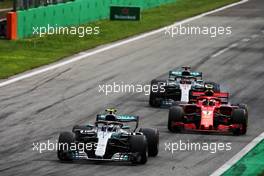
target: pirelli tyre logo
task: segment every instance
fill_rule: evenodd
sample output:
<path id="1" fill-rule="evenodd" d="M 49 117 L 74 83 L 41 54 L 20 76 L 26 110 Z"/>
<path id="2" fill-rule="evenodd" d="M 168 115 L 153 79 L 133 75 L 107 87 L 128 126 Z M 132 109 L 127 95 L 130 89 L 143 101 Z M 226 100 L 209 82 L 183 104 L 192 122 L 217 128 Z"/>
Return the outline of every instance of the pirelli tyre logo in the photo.
<path id="1" fill-rule="evenodd" d="M 115 6 L 111 6 L 110 9 L 110 20 L 121 20 L 136 21 L 140 20 L 140 7 L 129 7 Z"/>

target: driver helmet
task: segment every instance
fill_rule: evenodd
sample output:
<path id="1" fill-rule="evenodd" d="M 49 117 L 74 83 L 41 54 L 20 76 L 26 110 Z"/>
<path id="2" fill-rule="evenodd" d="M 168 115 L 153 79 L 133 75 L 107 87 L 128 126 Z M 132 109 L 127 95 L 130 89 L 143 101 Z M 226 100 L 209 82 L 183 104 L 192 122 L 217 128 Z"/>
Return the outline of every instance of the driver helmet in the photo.
<path id="1" fill-rule="evenodd" d="M 205 93 L 205 95 L 209 96 L 213 96 L 214 95 L 213 86 L 214 85 L 209 84 L 205 84 L 205 90 L 206 88 Z"/>
<path id="2" fill-rule="evenodd" d="M 184 70 L 182 72 L 182 76 L 190 76 L 191 75 L 190 68 L 192 67 L 186 66 L 182 67 Z"/>
<path id="3" fill-rule="evenodd" d="M 109 108 L 105 110 L 108 114 L 105 116 L 105 120 L 108 121 L 116 121 L 117 119 L 116 115 L 114 114 L 118 111 L 117 110 L 113 108 Z"/>

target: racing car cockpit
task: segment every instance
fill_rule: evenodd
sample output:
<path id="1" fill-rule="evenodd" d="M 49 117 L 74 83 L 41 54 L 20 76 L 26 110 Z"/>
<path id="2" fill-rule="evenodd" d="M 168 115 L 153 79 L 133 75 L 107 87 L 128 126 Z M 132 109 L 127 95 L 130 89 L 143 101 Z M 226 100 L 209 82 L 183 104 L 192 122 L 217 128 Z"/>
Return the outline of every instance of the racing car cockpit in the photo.
<path id="1" fill-rule="evenodd" d="M 204 93 L 204 95 L 209 96 L 213 96 L 215 92 L 213 90 L 213 85 L 209 84 L 205 84 L 205 89 L 206 89 Z"/>
<path id="2" fill-rule="evenodd" d="M 212 100 L 204 99 L 202 100 L 201 101 L 203 106 L 215 106 L 216 102 L 215 100 L 211 99 Z"/>
<path id="3" fill-rule="evenodd" d="M 109 131 L 107 132 L 118 132 L 121 128 L 122 130 L 123 124 L 119 122 L 113 122 L 115 121 L 110 122 L 106 121 L 97 121 L 95 124 L 96 127 L 100 130 L 105 132 Z"/>
<path id="4" fill-rule="evenodd" d="M 117 118 L 115 114 L 117 111 L 117 110 L 113 108 L 109 108 L 105 110 L 108 114 L 106 114 L 105 119 L 105 121 L 117 121 Z"/>
<path id="5" fill-rule="evenodd" d="M 182 76 L 191 76 L 191 74 L 190 70 L 185 68 L 182 72 Z"/>
<path id="6" fill-rule="evenodd" d="M 102 131 L 114 132 L 118 132 L 119 130 L 123 128 L 124 125 L 118 120 L 118 116 L 115 114 L 117 111 L 117 110 L 113 108 L 109 108 L 105 110 L 106 114 L 105 114 L 103 119 L 98 120 L 95 122 L 95 126 Z"/>
<path id="7" fill-rule="evenodd" d="M 192 84 L 196 79 L 192 77 L 184 77 L 179 79 L 180 84 Z"/>
<path id="8" fill-rule="evenodd" d="M 117 119 L 115 115 L 111 114 L 108 114 L 105 116 L 105 120 L 108 121 L 116 121 Z"/>

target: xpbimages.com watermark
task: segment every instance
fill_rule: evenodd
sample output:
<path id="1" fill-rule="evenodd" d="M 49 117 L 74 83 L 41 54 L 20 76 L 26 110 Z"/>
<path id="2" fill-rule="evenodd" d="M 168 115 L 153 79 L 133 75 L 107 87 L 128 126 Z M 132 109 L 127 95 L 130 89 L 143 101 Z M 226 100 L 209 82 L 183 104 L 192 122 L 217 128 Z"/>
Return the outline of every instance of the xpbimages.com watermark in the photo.
<path id="1" fill-rule="evenodd" d="M 204 35 L 214 38 L 224 35 L 231 35 L 232 33 L 232 27 L 230 26 L 201 26 L 179 25 L 174 25 L 176 26 L 168 27 L 167 27 L 165 31 L 165 35 L 171 36 L 173 38 L 182 35 Z"/>
<path id="2" fill-rule="evenodd" d="M 109 95 L 113 93 L 143 93 L 147 96 L 150 95 L 151 91 L 155 93 L 160 92 L 162 93 L 165 92 L 165 87 L 164 89 L 165 84 L 162 83 L 157 85 L 143 84 L 130 84 L 122 82 L 120 83 L 113 82 L 112 84 L 108 84 L 100 85 L 98 87 L 98 92 L 107 95 Z"/>
<path id="3" fill-rule="evenodd" d="M 189 140 L 185 141 L 180 140 L 176 142 L 166 142 L 164 143 L 165 149 L 165 151 L 170 153 L 172 154 L 176 152 L 183 151 L 200 151 L 209 152 L 213 154 L 222 151 L 228 151 L 232 150 L 232 144 L 231 142 L 227 143 L 221 142 L 190 142 Z"/>
<path id="4" fill-rule="evenodd" d="M 33 27 L 33 35 L 37 35 L 40 37 L 42 37 L 46 35 L 75 35 L 81 38 L 92 35 L 99 35 L 100 33 L 100 27 L 96 26 L 95 27 L 91 26 L 77 26 L 79 27 L 73 26 L 69 27 L 65 26 L 52 25 L 48 24 L 47 26 L 35 27 Z"/>
<path id="5" fill-rule="evenodd" d="M 186 141 L 180 140 L 176 142 L 165 142 L 164 145 L 164 150 L 169 153 L 173 154 L 177 152 L 184 152 L 193 151 L 198 152 L 200 151 L 205 152 L 209 152 L 213 154 L 223 151 L 231 151 L 232 149 L 232 143 L 230 142 L 225 143 L 223 142 L 191 142 L 188 140 Z M 48 140 L 44 142 L 34 142 L 32 145 L 32 150 L 39 153 L 43 153 L 49 151 L 56 151 L 60 150 L 67 151 L 78 151 L 83 152 L 87 151 L 96 150 L 98 145 L 96 142 L 92 143 L 69 143 L 71 144 L 65 143 L 59 143 L 57 140 L 55 141 Z"/>
<path id="6" fill-rule="evenodd" d="M 97 143 L 69 143 L 71 144 L 65 143 L 60 143 L 57 141 L 52 141 L 48 140 L 45 142 L 34 142 L 32 145 L 32 150 L 38 152 L 38 153 L 42 153 L 46 151 L 56 151 L 60 150 L 73 151 L 80 151 L 82 152 L 87 151 L 96 150 L 97 146 Z"/>

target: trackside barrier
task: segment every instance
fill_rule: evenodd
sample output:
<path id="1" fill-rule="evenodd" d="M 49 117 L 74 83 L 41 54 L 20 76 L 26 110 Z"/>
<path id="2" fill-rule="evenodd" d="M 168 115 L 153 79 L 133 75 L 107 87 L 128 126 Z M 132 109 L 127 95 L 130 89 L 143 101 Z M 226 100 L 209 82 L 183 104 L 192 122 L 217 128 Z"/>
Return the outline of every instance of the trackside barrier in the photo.
<path id="1" fill-rule="evenodd" d="M 7 39 L 14 40 L 17 38 L 17 14 L 14 12 L 8 12 L 7 15 Z"/>
<path id="2" fill-rule="evenodd" d="M 30 9 L 26 10 L 17 11 L 17 38 L 22 38 L 31 36 L 33 33 L 33 27 L 47 27 L 48 25 L 53 26 L 65 26 L 78 25 L 87 23 L 102 19 L 108 19 L 110 12 L 110 5 L 125 6 L 137 6 L 144 10 L 148 8 L 159 6 L 166 3 L 174 2 L 177 0 L 75 0 L 75 1 L 64 3 L 45 6 Z"/>

